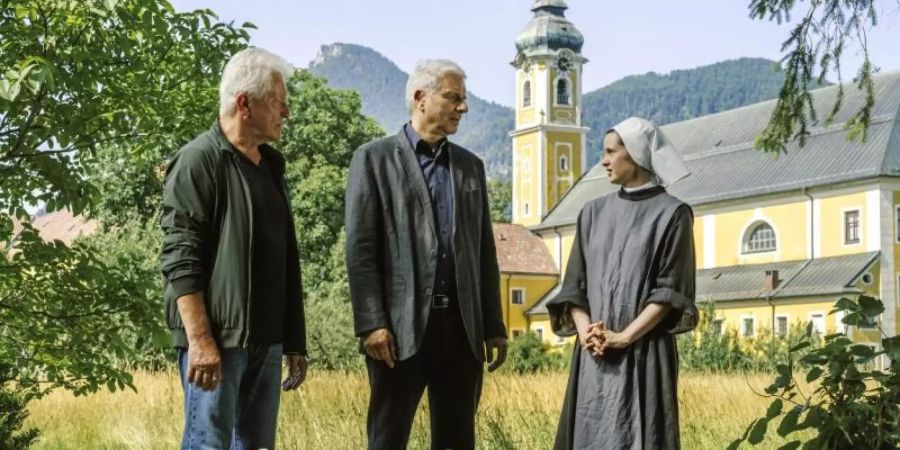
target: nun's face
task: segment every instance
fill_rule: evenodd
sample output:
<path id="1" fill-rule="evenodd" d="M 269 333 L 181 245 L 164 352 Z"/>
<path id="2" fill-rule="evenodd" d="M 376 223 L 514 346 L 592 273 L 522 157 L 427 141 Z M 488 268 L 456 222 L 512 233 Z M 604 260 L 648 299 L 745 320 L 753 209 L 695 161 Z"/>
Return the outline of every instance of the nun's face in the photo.
<path id="1" fill-rule="evenodd" d="M 614 132 L 609 132 L 604 138 L 604 156 L 601 164 L 606 170 L 608 178 L 611 183 L 628 187 L 639 187 L 649 181 L 648 171 L 636 164 L 629 154 L 618 134 Z"/>

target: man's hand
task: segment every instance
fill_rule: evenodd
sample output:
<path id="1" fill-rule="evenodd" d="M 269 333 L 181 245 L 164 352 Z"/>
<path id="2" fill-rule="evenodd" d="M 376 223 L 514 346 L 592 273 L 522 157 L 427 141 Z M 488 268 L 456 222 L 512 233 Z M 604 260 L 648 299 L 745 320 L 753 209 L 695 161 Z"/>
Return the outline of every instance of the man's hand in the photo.
<path id="1" fill-rule="evenodd" d="M 305 356 L 294 354 L 289 354 L 284 356 L 285 363 L 288 369 L 288 378 L 282 383 L 282 390 L 285 391 L 295 390 L 297 388 L 304 382 L 307 375 L 308 367 L 308 362 Z"/>
<path id="2" fill-rule="evenodd" d="M 492 372 L 502 365 L 505 361 L 507 354 L 507 341 L 505 337 L 494 337 L 486 340 L 485 345 L 485 359 L 489 364 L 488 371 Z M 495 349 L 496 351 L 496 359 L 495 356 Z"/>
<path id="3" fill-rule="evenodd" d="M 212 338 L 208 337 L 193 340 L 189 342 L 188 351 L 188 383 L 196 384 L 201 390 L 210 391 L 216 389 L 222 378 L 221 363 L 221 356 L 215 342 Z"/>
<path id="4" fill-rule="evenodd" d="M 368 355 L 374 359 L 384 361 L 392 369 L 397 361 L 394 339 L 392 333 L 386 328 L 381 328 L 372 331 L 364 337 L 364 346 Z"/>

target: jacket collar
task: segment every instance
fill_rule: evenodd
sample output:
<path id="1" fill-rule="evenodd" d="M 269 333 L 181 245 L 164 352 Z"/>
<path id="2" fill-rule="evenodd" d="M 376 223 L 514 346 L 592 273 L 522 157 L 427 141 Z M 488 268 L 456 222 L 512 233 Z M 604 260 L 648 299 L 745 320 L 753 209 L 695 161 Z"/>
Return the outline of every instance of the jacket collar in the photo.
<path id="1" fill-rule="evenodd" d="M 259 148 L 261 155 L 277 174 L 282 176 L 285 172 L 286 162 L 281 153 L 271 146 L 267 144 L 262 144 Z M 211 126 L 209 131 L 215 142 L 218 149 L 235 155 L 238 151 L 226 138 L 217 118 Z"/>
<path id="2" fill-rule="evenodd" d="M 410 141 L 407 137 L 405 127 L 401 127 L 398 133 L 394 136 L 395 150 L 398 154 L 407 178 L 411 182 L 413 190 L 416 192 L 423 209 L 426 212 L 425 217 L 433 236 L 437 236 L 436 231 L 436 227 L 434 222 L 433 207 L 426 182 L 414 150 Z"/>

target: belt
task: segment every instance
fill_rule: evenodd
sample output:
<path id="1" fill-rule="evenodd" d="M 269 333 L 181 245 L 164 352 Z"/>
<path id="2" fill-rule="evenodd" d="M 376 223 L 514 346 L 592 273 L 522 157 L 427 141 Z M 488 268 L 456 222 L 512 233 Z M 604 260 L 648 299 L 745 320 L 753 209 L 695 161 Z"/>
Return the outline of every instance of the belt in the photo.
<path id="1" fill-rule="evenodd" d="M 450 307 L 450 296 L 446 295 L 437 294 L 431 296 L 430 304 L 432 309 L 446 309 Z"/>

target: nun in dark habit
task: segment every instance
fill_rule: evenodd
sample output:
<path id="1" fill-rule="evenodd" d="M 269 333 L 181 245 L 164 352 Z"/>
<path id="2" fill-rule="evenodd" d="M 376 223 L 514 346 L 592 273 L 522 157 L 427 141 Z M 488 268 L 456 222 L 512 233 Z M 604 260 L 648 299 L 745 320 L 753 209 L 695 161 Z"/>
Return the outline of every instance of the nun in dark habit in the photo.
<path id="1" fill-rule="evenodd" d="M 698 321 L 695 303 L 695 263 L 692 210 L 688 205 L 667 193 L 665 187 L 689 175 L 687 168 L 661 130 L 648 120 L 632 117 L 615 126 L 605 135 L 603 164 L 610 182 L 622 186 L 618 191 L 588 202 L 579 214 L 574 242 L 560 293 L 548 305 L 553 331 L 560 336 L 578 335 L 580 345 L 576 345 L 565 399 L 554 448 L 559 450 L 582 449 L 680 449 L 677 391 L 678 360 L 675 334 L 693 329 Z"/>

